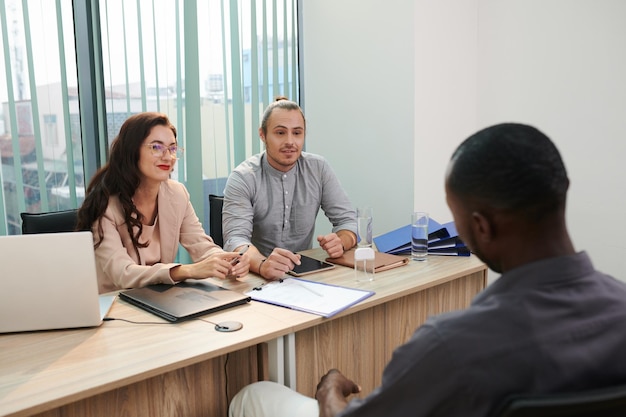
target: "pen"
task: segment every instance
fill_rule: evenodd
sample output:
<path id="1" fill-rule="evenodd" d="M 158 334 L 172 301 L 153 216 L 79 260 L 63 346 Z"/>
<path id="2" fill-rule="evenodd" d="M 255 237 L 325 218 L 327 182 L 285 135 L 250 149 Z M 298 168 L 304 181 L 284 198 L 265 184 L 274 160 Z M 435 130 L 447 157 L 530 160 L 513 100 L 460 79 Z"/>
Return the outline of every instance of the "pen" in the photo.
<path id="1" fill-rule="evenodd" d="M 252 288 L 252 290 L 260 291 L 264 288 L 261 288 L 269 283 L 267 282 L 265 282 L 257 286 Z M 279 278 L 278 283 L 282 283 L 284 280 Z M 277 282 L 275 281 L 274 281 L 272 282 Z"/>
<path id="2" fill-rule="evenodd" d="M 250 245 L 247 245 L 239 252 L 238 256 L 242 256 L 248 249 Z M 231 261 L 231 265 L 233 266 L 239 263 L 240 259 L 241 258 L 237 257 Z"/>

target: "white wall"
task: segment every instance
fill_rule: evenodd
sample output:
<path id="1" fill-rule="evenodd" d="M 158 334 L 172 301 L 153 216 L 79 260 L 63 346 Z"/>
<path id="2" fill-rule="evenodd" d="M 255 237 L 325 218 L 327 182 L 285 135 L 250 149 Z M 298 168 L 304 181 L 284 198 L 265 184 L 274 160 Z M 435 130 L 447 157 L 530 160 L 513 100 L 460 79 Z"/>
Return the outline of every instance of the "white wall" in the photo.
<path id="1" fill-rule="evenodd" d="M 335 167 L 355 204 L 366 203 L 370 188 L 362 184 L 362 178 L 390 186 L 374 196 L 376 234 L 406 224 L 411 207 L 429 210 L 435 219 L 447 222 L 450 218 L 443 191 L 443 178 L 448 157 L 459 142 L 482 127 L 508 120 L 533 124 L 553 139 L 562 152 L 572 183 L 569 195 L 568 224 L 577 249 L 588 251 L 599 269 L 626 280 L 626 216 L 626 169 L 623 159 L 626 153 L 626 2 L 619 0 L 382 0 L 351 1 L 317 0 L 303 4 L 303 99 L 310 125 L 309 135 L 316 138 L 308 141 L 308 150 L 326 155 Z M 384 166 L 357 176 L 361 159 Z M 352 149 L 358 144 L 367 144 L 367 154 L 357 160 Z M 405 201 L 407 195 L 414 195 L 412 204 Z M 406 153 L 414 156 L 407 164 Z M 414 89 L 408 98 L 406 89 Z"/>
<path id="2" fill-rule="evenodd" d="M 440 222 L 452 221 L 452 216 L 445 201 L 444 184 L 445 169 L 452 153 L 460 141 L 476 130 L 477 122 L 478 36 L 477 31 L 478 17 L 476 0 L 418 0 L 416 4 L 414 19 L 415 37 L 415 111 L 414 115 L 415 133 L 415 187 L 423 190 L 423 198 L 416 193 L 415 205 L 429 211 L 434 219 Z M 420 181 L 425 176 L 429 177 L 427 182 Z M 423 153 L 427 153 L 428 157 L 424 158 Z"/>
<path id="3" fill-rule="evenodd" d="M 619 0 L 530 0 L 505 1 L 490 0 L 480 2 L 479 47 L 479 126 L 510 120 L 533 124 L 553 139 L 562 153 L 571 182 L 568 206 L 568 224 L 576 249 L 589 251 L 597 268 L 626 281 L 626 215 L 626 166 L 623 161 L 626 156 L 626 2 Z"/>
<path id="4" fill-rule="evenodd" d="M 395 0 L 388 2 L 398 7 L 380 7 L 383 2 L 356 0 L 316 0 L 302 2 L 300 11 L 303 17 L 301 58 L 303 106 L 307 122 L 306 150 L 323 155 L 329 160 L 355 206 L 368 205 L 374 208 L 373 235 L 378 234 L 409 223 L 413 204 L 413 116 L 414 112 L 413 23 L 413 0 Z M 318 221 L 318 231 L 330 231 L 329 221 L 323 218 Z"/>

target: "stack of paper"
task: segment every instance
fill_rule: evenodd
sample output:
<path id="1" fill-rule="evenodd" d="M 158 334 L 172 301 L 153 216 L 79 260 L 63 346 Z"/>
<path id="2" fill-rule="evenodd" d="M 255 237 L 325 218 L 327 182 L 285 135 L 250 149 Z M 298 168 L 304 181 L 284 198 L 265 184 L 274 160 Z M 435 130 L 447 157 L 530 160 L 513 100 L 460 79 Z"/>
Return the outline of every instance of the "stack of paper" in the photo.
<path id="1" fill-rule="evenodd" d="M 454 222 L 450 222 L 441 224 L 430 217 L 428 228 L 429 232 L 428 237 L 428 253 L 434 255 L 461 256 L 469 256 L 470 252 L 465 244 L 459 237 Z M 410 224 L 373 238 L 378 251 L 393 254 L 405 254 L 411 252 L 411 226 Z"/>
<path id="2" fill-rule="evenodd" d="M 351 288 L 296 278 L 287 278 L 276 281 L 272 281 L 257 287 L 245 294 L 255 300 L 327 317 L 331 317 L 353 305 L 373 295 L 373 291 Z"/>

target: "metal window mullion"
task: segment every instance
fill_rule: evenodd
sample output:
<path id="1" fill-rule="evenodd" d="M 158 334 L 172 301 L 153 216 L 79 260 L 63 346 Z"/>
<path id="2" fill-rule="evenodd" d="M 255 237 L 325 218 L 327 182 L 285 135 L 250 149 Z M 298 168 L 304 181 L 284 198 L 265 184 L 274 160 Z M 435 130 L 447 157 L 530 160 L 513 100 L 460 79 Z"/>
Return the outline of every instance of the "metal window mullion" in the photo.
<path id="1" fill-rule="evenodd" d="M 278 71 L 279 60 L 278 57 L 278 13 L 276 4 L 277 0 L 273 0 L 273 9 L 272 14 L 273 18 L 272 27 L 272 48 L 273 52 L 272 57 L 273 66 L 272 64 L 273 82 L 273 95 L 276 96 L 280 95 L 280 89 Z"/>
<path id="2" fill-rule="evenodd" d="M 130 79 L 128 65 L 128 53 L 127 30 L 127 25 L 125 9 L 122 4 L 123 40 L 124 61 L 125 81 L 126 100 L 127 106 L 127 113 L 131 113 L 132 109 L 131 104 L 130 83 Z"/>
<path id="3" fill-rule="evenodd" d="M 1 24 L 3 35 L 3 42 L 5 58 L 5 67 L 9 114 L 12 140 L 13 160 L 13 168 L 15 180 L 16 194 L 18 212 L 25 211 L 25 204 L 23 178 L 21 167 L 21 159 L 17 115 L 13 85 L 13 74 L 12 70 L 9 40 L 6 17 L 6 12 L 0 13 Z M 5 210 L 6 202 L 3 201 L 2 209 L 3 211 L 3 221 L 1 226 L 3 234 L 7 233 L 8 227 Z M 0 4 L 2 11 L 6 10 L 4 1 L 0 0 Z"/>
<path id="4" fill-rule="evenodd" d="M 288 30 L 288 19 L 287 0 L 283 0 L 283 44 L 282 48 L 283 60 L 283 94 L 288 97 L 292 100 L 297 101 L 297 98 L 289 95 L 289 83 L 288 79 L 289 73 L 289 65 Z"/>
<path id="5" fill-rule="evenodd" d="M 304 94 L 304 90 L 299 87 L 303 85 L 304 73 L 302 67 L 298 64 L 302 61 L 300 58 L 303 52 L 303 40 L 301 36 L 298 36 L 297 41 L 294 46 L 294 48 L 297 48 L 297 59 L 298 65 L 297 74 L 297 80 L 299 101 L 300 105 L 306 114 L 305 105 L 306 107 L 306 102 Z M 297 21 L 298 29 L 303 26 L 302 22 L 303 18 L 302 16 L 303 4 L 304 0 L 294 0 L 297 4 Z"/>
<path id="6" fill-rule="evenodd" d="M 230 1 L 230 29 L 231 51 L 232 85 L 233 95 L 232 93 L 233 116 L 233 140 L 234 162 L 235 166 L 244 161 L 246 157 L 245 150 L 245 115 L 243 101 L 241 59 L 241 46 L 239 32 L 239 13 L 237 1 Z"/>
<path id="7" fill-rule="evenodd" d="M 292 26 L 291 37 L 291 47 L 290 45 L 291 53 L 291 94 L 297 102 L 299 102 L 298 65 L 298 32 L 297 17 L 298 13 L 297 6 L 297 0 L 291 0 L 292 9 L 291 28 Z"/>
<path id="8" fill-rule="evenodd" d="M 187 147 L 186 142 L 185 127 L 184 123 L 179 122 L 183 120 L 184 114 L 184 107 L 182 83 L 182 78 L 183 76 L 181 67 L 183 62 L 181 57 L 182 45 L 181 43 L 180 6 L 179 0 L 176 0 L 175 4 L 176 10 L 175 9 L 176 43 L 176 81 L 177 85 L 176 90 L 176 107 L 177 121 L 179 121 L 177 129 L 179 145 L 185 148 Z M 186 182 L 186 169 L 185 165 L 187 159 L 186 155 L 184 158 L 180 158 L 177 163 L 178 167 L 178 178 Z"/>
<path id="9" fill-rule="evenodd" d="M 251 67 L 250 71 L 251 77 L 251 99 L 250 103 L 251 113 L 251 123 L 252 129 L 250 130 L 251 150 L 252 154 L 256 154 L 260 152 L 260 142 L 257 131 L 257 128 L 260 124 L 259 93 L 259 68 L 258 45 L 257 26 L 256 5 L 256 1 L 252 0 L 251 4 Z"/>
<path id="10" fill-rule="evenodd" d="M 268 64 L 269 60 L 268 39 L 267 11 L 267 0 L 263 0 L 263 9 L 262 13 L 263 17 L 262 21 L 263 21 L 262 59 L 263 79 L 263 86 L 262 93 L 263 103 L 263 107 L 265 107 L 269 104 L 270 100 L 269 83 L 269 71 Z"/>
<path id="11" fill-rule="evenodd" d="M 231 124 L 229 106 L 229 102 L 228 85 L 229 81 L 228 72 L 227 61 L 229 57 L 227 53 L 226 42 L 225 15 L 224 0 L 221 0 L 221 20 L 222 38 L 223 70 L 223 80 L 224 102 L 225 132 L 226 154 L 227 152 L 226 158 L 227 162 L 228 172 L 232 170 L 233 166 L 233 162 L 231 158 Z"/>
<path id="12" fill-rule="evenodd" d="M 21 160 L 17 114 L 15 102 L 15 93 L 13 87 L 13 74 L 11 65 L 11 61 L 9 39 L 7 28 L 6 14 L 2 12 L 0 18 L 2 21 L 2 26 L 5 57 L 5 65 L 7 84 L 8 105 L 11 130 L 13 157 L 13 167 L 17 197 L 18 212 L 25 211 L 25 204 L 23 178 L 21 167 Z M 3 223 L 5 235 L 7 230 L 6 220 Z M 5 5 L 3 0 L 2 3 L 2 10 L 5 10 Z M 5 214 L 2 219 L 7 219 Z"/>
<path id="13" fill-rule="evenodd" d="M 69 98 L 67 80 L 67 70 L 65 60 L 65 38 L 63 34 L 63 23 L 61 5 L 61 0 L 56 0 L 57 30 L 57 36 L 59 47 L 59 56 L 61 80 L 62 105 L 66 150 L 66 157 L 68 176 L 68 183 L 71 203 L 74 208 L 78 203 L 76 193 L 76 180 L 74 154 L 74 148 L 72 140 L 69 104 Z"/>
<path id="14" fill-rule="evenodd" d="M 111 92 L 110 108 L 112 113 L 115 113 L 115 101 L 113 98 L 112 90 L 113 78 L 112 73 L 111 50 L 111 42 L 110 35 L 111 31 L 109 17 L 110 17 L 109 8 L 109 2 L 104 2 L 104 16 L 105 34 L 102 38 L 106 37 L 107 46 L 106 49 L 106 53 L 108 57 L 108 65 L 106 69 L 108 73 L 109 78 L 109 82 L 108 87 Z M 104 74 L 104 67 L 103 72 Z"/>
<path id="15" fill-rule="evenodd" d="M 92 139 L 100 146 L 98 168 L 107 162 L 108 158 L 107 125 L 106 102 L 106 97 L 104 85 L 104 77 L 101 48 L 102 42 L 101 35 L 99 5 L 97 5 L 91 9 L 90 20 L 93 27 L 92 33 L 93 45 L 92 43 L 94 66 L 91 81 L 95 88 L 97 111 L 96 115 L 98 122 L 97 126 L 98 130 Z M 92 0 L 95 6 L 98 0 Z M 83 144 L 85 139 L 83 136 Z"/>
<path id="16" fill-rule="evenodd" d="M 33 128 L 33 137 L 35 145 L 37 164 L 37 173 L 41 207 L 43 211 L 49 211 L 49 205 L 47 192 L 46 175 L 43 154 L 41 129 L 37 89 L 35 78 L 34 59 L 33 60 L 30 20 L 27 1 L 23 0 L 22 5 L 25 39 L 26 54 L 28 69 L 30 92 L 30 103 Z M 17 152 L 21 153 L 18 147 Z"/>
<path id="17" fill-rule="evenodd" d="M 99 45 L 101 45 L 99 20 L 99 10 L 97 1 L 80 1 L 74 0 L 73 4 L 78 82 L 79 86 L 79 101 L 81 134 L 85 180 L 87 184 L 95 172 L 106 160 L 107 150 L 106 140 L 107 136 L 106 121 L 105 123 L 106 110 L 103 92 L 104 88 L 102 63 Z"/>
<path id="18" fill-rule="evenodd" d="M 190 193 L 191 202 L 197 213 L 204 213 L 206 204 L 204 196 L 202 169 L 202 143 L 200 87 L 198 27 L 198 13 L 196 0 L 184 0 L 184 40 L 185 108 L 185 126 L 186 136 L 195 140 L 186 140 L 187 149 L 187 187 Z"/>
<path id="19" fill-rule="evenodd" d="M 157 47 L 156 21 L 155 10 L 155 5 L 154 0 L 152 0 L 152 12 L 153 34 L 154 60 L 155 73 L 156 95 L 157 107 L 157 111 L 160 111 L 160 100 L 159 75 L 158 54 L 159 50 Z"/>
<path id="20" fill-rule="evenodd" d="M 8 105 L 11 133 L 13 141 L 13 149 L 16 149 L 17 126 L 17 121 L 13 85 L 13 79 L 7 21 L 5 12 L 6 8 L 4 0 L 0 0 L 0 26 L 2 33 L 3 46 Z M 6 235 L 8 230 L 8 226 L 6 210 L 6 203 L 4 193 L 4 176 L 1 168 L 0 171 L 0 180 L 2 180 L 2 187 L 0 187 L 0 195 L 1 199 L 0 203 L 0 234 Z M 22 176 L 20 167 L 14 164 L 13 168 L 16 185 L 17 198 L 18 206 L 21 201 L 25 208 Z M 19 150 L 19 141 L 17 141 L 17 147 Z M 23 211 L 23 208 L 18 208 L 18 211 Z M 3 163 L 0 160 L 0 169 Z"/>
<path id="21" fill-rule="evenodd" d="M 139 59 L 140 81 L 141 89 L 142 111 L 147 111 L 147 98 L 146 100 L 147 92 L 145 76 L 145 70 L 143 44 L 142 25 L 140 0 L 136 0 L 137 10 L 137 27 L 138 39 Z"/>

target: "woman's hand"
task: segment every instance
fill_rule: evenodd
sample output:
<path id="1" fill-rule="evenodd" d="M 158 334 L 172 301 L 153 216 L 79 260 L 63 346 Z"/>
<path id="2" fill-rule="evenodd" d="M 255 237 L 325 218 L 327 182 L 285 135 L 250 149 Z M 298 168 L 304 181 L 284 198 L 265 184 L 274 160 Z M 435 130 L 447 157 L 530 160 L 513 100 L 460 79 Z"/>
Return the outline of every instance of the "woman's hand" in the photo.
<path id="1" fill-rule="evenodd" d="M 245 253 L 241 256 L 239 252 L 219 252 L 213 254 L 202 260 L 193 264 L 178 265 L 170 270 L 170 277 L 175 281 L 181 281 L 187 279 L 201 279 L 211 277 L 222 279 L 233 276 L 238 277 L 242 276 L 248 273 L 250 262 L 249 257 Z"/>

